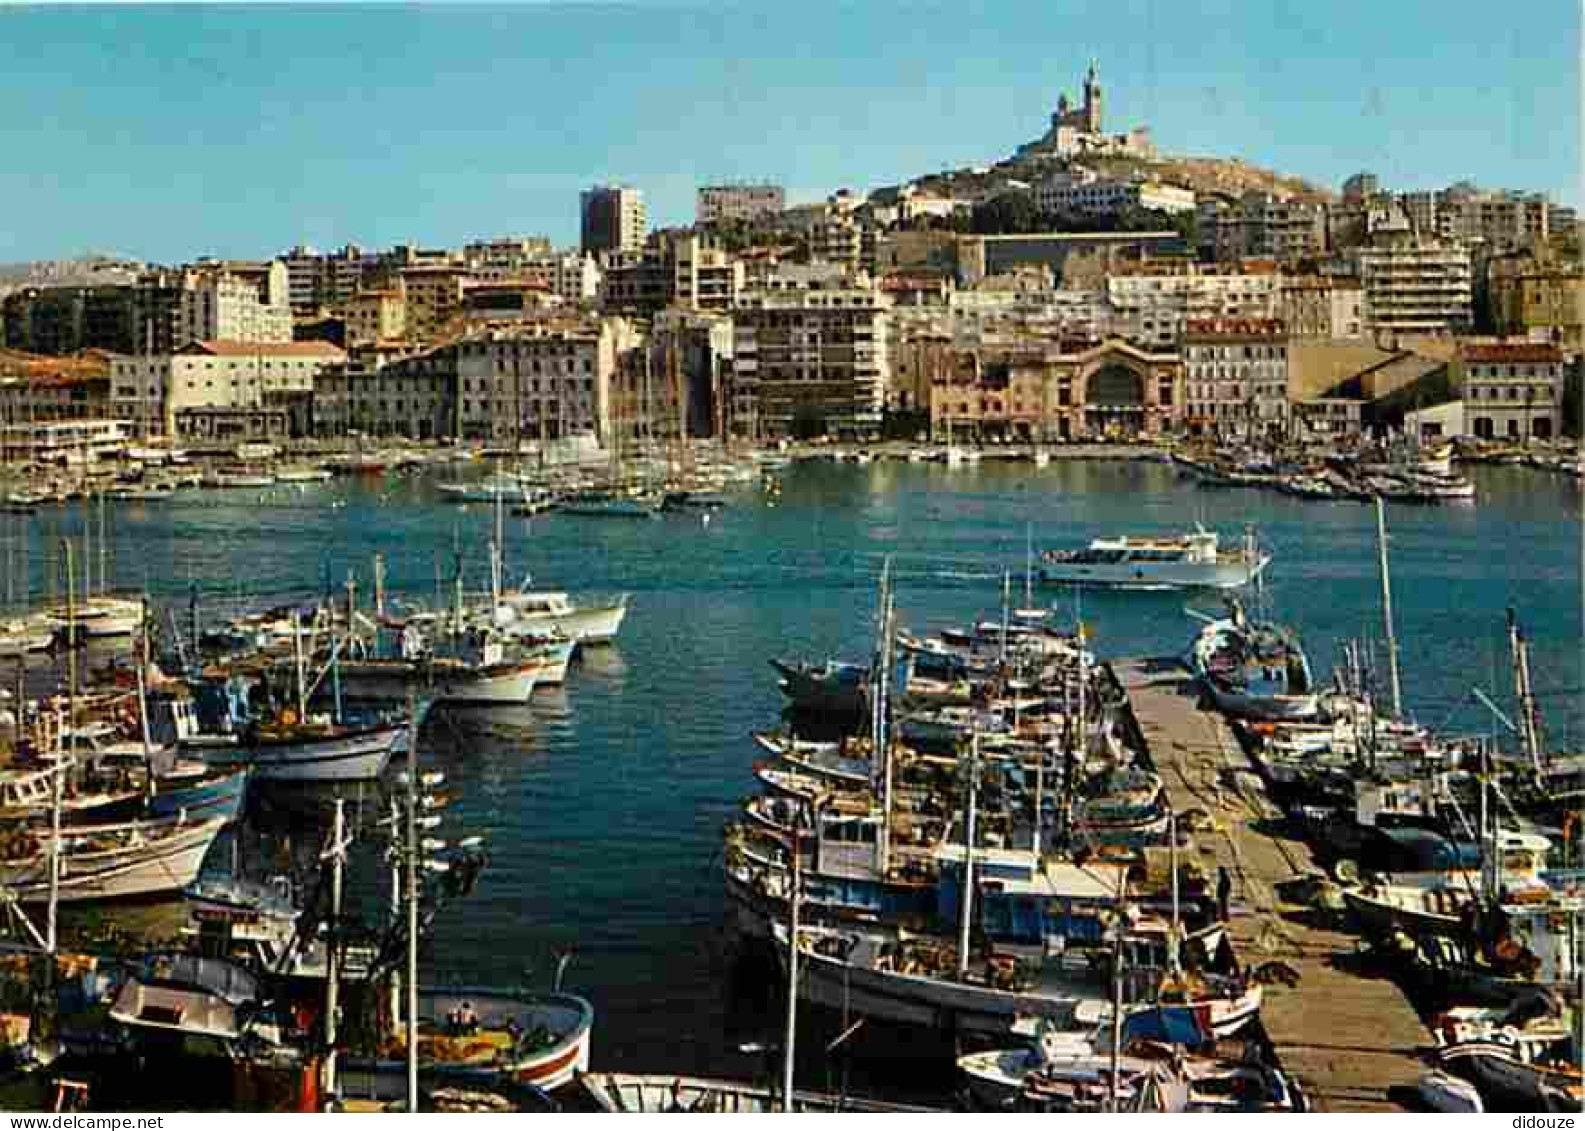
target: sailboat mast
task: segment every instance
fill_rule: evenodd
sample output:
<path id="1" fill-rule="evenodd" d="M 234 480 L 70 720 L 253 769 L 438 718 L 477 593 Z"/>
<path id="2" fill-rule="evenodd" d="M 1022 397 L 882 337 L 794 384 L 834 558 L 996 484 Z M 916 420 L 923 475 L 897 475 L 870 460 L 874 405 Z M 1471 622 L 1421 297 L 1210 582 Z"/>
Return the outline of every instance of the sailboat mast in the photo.
<path id="1" fill-rule="evenodd" d="M 979 735 L 977 725 L 971 733 L 970 752 L 967 780 L 967 812 L 965 821 L 962 884 L 960 903 L 959 942 L 957 960 L 957 974 L 960 981 L 964 979 L 968 971 L 973 916 L 974 860 L 977 808 L 977 793 L 979 766 Z"/>
<path id="2" fill-rule="evenodd" d="M 1523 750 L 1538 774 L 1541 770 L 1540 734 L 1528 663 L 1528 645 L 1519 626 L 1514 611 L 1510 608 L 1508 612 L 1510 644 L 1512 655 L 1518 713 L 1518 728 Z"/>
<path id="3" fill-rule="evenodd" d="M 335 799 L 331 841 L 331 930 L 327 948 L 325 1038 L 327 1049 L 324 1067 L 324 1083 L 326 1094 L 334 1094 L 336 1087 L 337 1052 L 336 1045 L 338 1035 L 337 1024 L 340 973 L 340 949 L 338 942 L 341 930 L 341 924 L 344 852 L 344 800 L 339 797 Z"/>
<path id="4" fill-rule="evenodd" d="M 1385 508 L 1383 500 L 1378 494 L 1375 499 L 1383 604 L 1383 613 L 1388 655 L 1390 687 L 1394 717 L 1402 717 L 1403 712 L 1397 643 L 1395 635 L 1392 605 L 1385 519 Z"/>
<path id="5" fill-rule="evenodd" d="M 793 1110 L 793 1097 L 797 1017 L 799 939 L 802 883 L 800 843 L 804 812 L 804 806 L 800 803 L 794 818 L 794 831 L 790 842 L 791 864 L 791 889 L 789 896 L 788 978 L 786 1012 L 786 1027 L 783 1051 L 783 1111 L 790 1114 Z"/>

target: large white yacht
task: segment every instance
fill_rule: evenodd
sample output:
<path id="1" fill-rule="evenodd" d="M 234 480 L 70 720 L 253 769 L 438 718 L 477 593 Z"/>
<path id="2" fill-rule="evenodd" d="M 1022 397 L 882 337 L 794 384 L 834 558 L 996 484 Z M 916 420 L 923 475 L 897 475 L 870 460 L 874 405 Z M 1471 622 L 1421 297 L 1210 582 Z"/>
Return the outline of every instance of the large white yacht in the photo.
<path id="1" fill-rule="evenodd" d="M 1255 579 L 1270 561 L 1270 555 L 1261 553 L 1250 540 L 1236 550 L 1221 549 L 1217 532 L 1200 530 L 1185 535 L 1141 538 L 1126 537 L 1094 539 L 1084 550 L 1048 551 L 1041 558 L 1040 581 L 1047 585 L 1074 585 L 1145 589 L 1209 588 L 1226 589 L 1242 587 Z"/>

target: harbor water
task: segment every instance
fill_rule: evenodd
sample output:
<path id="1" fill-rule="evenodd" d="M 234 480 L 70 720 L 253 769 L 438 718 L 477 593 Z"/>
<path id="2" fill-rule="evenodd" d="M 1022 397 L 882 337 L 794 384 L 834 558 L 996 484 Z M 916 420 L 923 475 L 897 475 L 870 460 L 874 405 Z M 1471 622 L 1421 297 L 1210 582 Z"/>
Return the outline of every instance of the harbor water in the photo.
<path id="1" fill-rule="evenodd" d="M 1345 638 L 1383 638 L 1374 508 L 1352 502 L 1303 500 L 1263 491 L 1202 490 L 1157 462 L 1054 462 L 1050 467 L 803 463 L 781 474 L 775 488 L 746 490 L 726 510 L 630 521 L 567 517 L 508 518 L 506 555 L 514 578 L 581 596 L 631 593 L 632 608 L 616 647 L 589 650 L 560 689 L 537 691 L 531 709 L 432 723 L 422 746 L 425 764 L 448 775 L 448 834 L 484 834 L 491 860 L 475 894 L 438 920 L 425 961 L 432 982 L 548 985 L 559 952 L 573 951 L 565 983 L 596 1004 L 595 1068 L 747 1076 L 761 1065 L 737 1046 L 764 1039 L 776 1020 L 751 1007 L 756 987 L 733 985 L 723 932 L 720 832 L 753 788 L 751 730 L 773 725 L 782 706 L 771 657 L 868 659 L 878 575 L 889 557 L 902 624 L 920 630 L 1000 612 L 1004 574 L 1022 606 L 1026 550 L 1078 546 L 1099 535 L 1177 533 L 1198 522 L 1236 541 L 1250 525 L 1273 556 L 1262 596 L 1273 615 L 1298 629 L 1318 675 L 1329 671 Z M 1532 670 L 1552 749 L 1580 750 L 1585 734 L 1581 631 L 1581 492 L 1577 484 L 1525 468 L 1474 468 L 1477 503 L 1388 509 L 1392 582 L 1406 708 L 1421 721 L 1450 732 L 1491 733 L 1501 726 L 1471 691 L 1512 703 L 1504 611 L 1512 606 L 1533 643 Z M 237 602 L 344 591 L 352 572 L 361 604 L 370 602 L 373 554 L 384 555 L 389 591 L 433 601 L 462 557 L 471 589 L 485 586 L 491 507 L 442 502 L 432 477 L 414 475 L 190 494 L 161 502 L 110 504 L 106 554 L 116 585 L 147 592 L 185 627 L 195 585 L 200 618 Z M 1085 623 L 1101 657 L 1181 654 L 1194 628 L 1183 605 L 1216 610 L 1215 595 L 1046 591 L 1033 598 Z M 76 505 L 7 522 L 9 591 L 22 589 L 14 563 L 28 550 L 34 603 L 60 584 L 56 539 L 82 537 Z M 375 844 L 353 892 L 372 919 L 385 899 Z"/>

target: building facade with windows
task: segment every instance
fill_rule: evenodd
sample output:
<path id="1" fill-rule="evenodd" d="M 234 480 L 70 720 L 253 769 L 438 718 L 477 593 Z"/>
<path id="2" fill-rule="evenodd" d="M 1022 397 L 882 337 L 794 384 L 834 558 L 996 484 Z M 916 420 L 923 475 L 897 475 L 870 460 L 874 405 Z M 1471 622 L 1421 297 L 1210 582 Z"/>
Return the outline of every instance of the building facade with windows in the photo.
<path id="1" fill-rule="evenodd" d="M 1479 439 L 1550 440 L 1563 434 L 1564 354 L 1553 345 L 1526 342 L 1462 342 L 1450 368 L 1453 385 L 1461 394 L 1468 433 Z"/>
<path id="2" fill-rule="evenodd" d="M 1289 420 L 1287 331 L 1280 321 L 1273 319 L 1213 319 L 1191 321 L 1185 324 L 1182 350 L 1187 407 L 1186 422 L 1192 430 L 1263 437 L 1284 434 Z"/>

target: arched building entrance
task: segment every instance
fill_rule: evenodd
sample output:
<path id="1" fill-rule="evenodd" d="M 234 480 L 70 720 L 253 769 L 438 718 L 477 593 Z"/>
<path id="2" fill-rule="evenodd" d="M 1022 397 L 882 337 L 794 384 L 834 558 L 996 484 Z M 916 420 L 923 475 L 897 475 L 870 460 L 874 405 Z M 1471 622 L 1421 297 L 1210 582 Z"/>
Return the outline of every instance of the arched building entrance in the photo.
<path id="1" fill-rule="evenodd" d="M 1115 361 L 1108 361 L 1087 377 L 1085 391 L 1086 425 L 1092 432 L 1134 434 L 1143 431 L 1147 401 L 1145 374 L 1131 366 Z"/>

